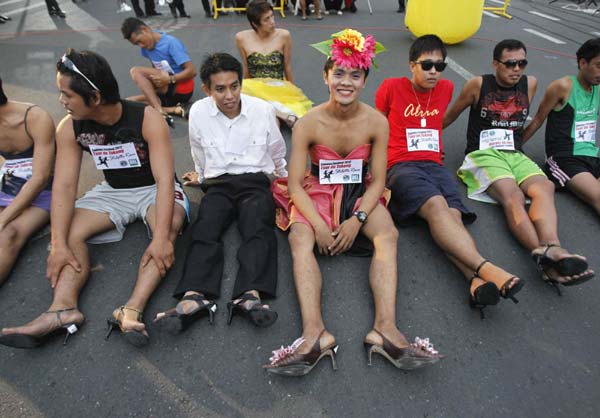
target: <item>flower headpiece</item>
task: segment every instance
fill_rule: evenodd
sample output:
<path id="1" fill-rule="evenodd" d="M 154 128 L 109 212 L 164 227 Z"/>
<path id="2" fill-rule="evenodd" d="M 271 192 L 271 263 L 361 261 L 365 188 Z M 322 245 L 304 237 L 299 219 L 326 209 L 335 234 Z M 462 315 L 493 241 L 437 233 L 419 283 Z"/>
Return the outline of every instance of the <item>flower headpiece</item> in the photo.
<path id="1" fill-rule="evenodd" d="M 342 67 L 368 69 L 373 65 L 377 68 L 374 58 L 376 54 L 386 51 L 385 47 L 380 43 L 370 34 L 365 37 L 359 32 L 353 29 L 345 29 L 331 35 L 331 39 L 310 45 L 327 56 L 337 65 Z"/>

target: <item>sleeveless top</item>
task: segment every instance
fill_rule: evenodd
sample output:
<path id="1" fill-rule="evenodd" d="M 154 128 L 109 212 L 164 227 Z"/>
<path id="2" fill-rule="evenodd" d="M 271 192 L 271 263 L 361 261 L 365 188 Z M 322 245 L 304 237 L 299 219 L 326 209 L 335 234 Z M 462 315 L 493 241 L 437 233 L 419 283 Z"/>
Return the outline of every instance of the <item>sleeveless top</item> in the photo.
<path id="1" fill-rule="evenodd" d="M 0 155 L 7 161 L 25 159 L 33 160 L 34 147 L 33 138 L 27 126 L 27 116 L 30 110 L 38 105 L 32 105 L 26 109 L 23 120 L 25 132 L 32 142 L 31 146 L 25 150 L 17 153 L 8 153 L 0 151 Z M 28 179 L 15 175 L 10 172 L 6 172 L 1 177 L 0 189 L 2 192 L 16 196 L 27 181 Z M 52 178 L 50 178 L 44 190 L 51 190 L 52 186 Z"/>
<path id="2" fill-rule="evenodd" d="M 467 132 L 467 141 L 466 154 L 480 149 L 480 142 L 482 131 L 493 130 L 511 130 L 514 141 L 514 149 L 522 152 L 522 139 L 523 127 L 529 112 L 528 81 L 524 74 L 516 85 L 508 88 L 498 85 L 493 74 L 482 75 L 483 79 L 478 102 L 470 109 Z"/>
<path id="3" fill-rule="evenodd" d="M 140 167 L 130 168 L 102 169 L 105 179 L 110 186 L 116 189 L 133 188 L 147 186 L 155 184 L 150 163 L 148 144 L 142 135 L 142 128 L 146 104 L 121 100 L 122 108 L 121 118 L 112 126 L 103 125 L 91 120 L 73 120 L 74 133 L 78 144 L 84 151 L 90 152 L 89 145 L 115 145 L 132 143 L 139 159 Z"/>
<path id="4" fill-rule="evenodd" d="M 284 79 L 284 56 L 282 52 L 278 51 L 274 51 L 267 54 L 262 54 L 255 51 L 247 56 L 248 70 L 251 78 L 267 78 Z"/>
<path id="5" fill-rule="evenodd" d="M 567 157 L 572 156 L 581 156 L 598 157 L 598 148 L 595 142 L 596 125 L 599 112 L 599 85 L 592 86 L 592 91 L 588 92 L 582 87 L 575 76 L 570 76 L 572 83 L 572 88 L 568 100 L 560 110 L 552 110 L 547 117 L 545 137 L 546 152 L 547 156 Z"/>

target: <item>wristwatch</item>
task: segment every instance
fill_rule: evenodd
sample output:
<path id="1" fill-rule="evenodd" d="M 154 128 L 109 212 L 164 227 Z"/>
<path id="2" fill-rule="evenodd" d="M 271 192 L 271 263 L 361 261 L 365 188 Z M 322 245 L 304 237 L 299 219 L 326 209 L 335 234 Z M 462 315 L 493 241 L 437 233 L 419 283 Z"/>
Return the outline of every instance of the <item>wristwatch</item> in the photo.
<path id="1" fill-rule="evenodd" d="M 364 224 L 366 221 L 368 216 L 366 212 L 362 211 L 355 211 L 352 216 L 356 216 L 360 223 Z"/>
<path id="2" fill-rule="evenodd" d="M 170 84 L 176 84 L 176 80 L 174 75 L 172 73 L 170 76 L 169 74 Z"/>

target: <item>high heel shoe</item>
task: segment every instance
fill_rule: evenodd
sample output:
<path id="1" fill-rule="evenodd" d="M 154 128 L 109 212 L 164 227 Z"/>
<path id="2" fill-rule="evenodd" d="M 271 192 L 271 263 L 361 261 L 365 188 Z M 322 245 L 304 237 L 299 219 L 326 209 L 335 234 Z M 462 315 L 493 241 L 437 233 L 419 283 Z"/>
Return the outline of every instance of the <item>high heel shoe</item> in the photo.
<path id="1" fill-rule="evenodd" d="M 514 275 L 510 277 L 498 288 L 500 296 L 506 299 L 511 299 L 515 303 L 519 302 L 514 295 L 522 289 L 524 285 L 524 281 L 516 276 Z M 490 282 L 492 281 L 486 279 L 481 276 L 480 272 L 484 265 L 488 263 L 493 266 L 493 264 L 489 260 L 485 260 L 475 269 L 475 275 L 485 281 Z M 511 286 L 510 286 L 515 279 L 518 282 Z"/>
<path id="2" fill-rule="evenodd" d="M 577 278 L 565 282 L 559 281 L 549 275 L 549 272 L 554 269 L 547 269 L 542 271 L 542 277 L 543 281 L 554 288 L 559 296 L 563 296 L 559 285 L 568 286 L 572 286 L 584 283 L 591 279 L 595 276 L 594 272 L 590 271 L 579 274 Z"/>
<path id="3" fill-rule="evenodd" d="M 320 340 L 325 330 L 324 328 L 317 338 L 313 346 L 309 352 L 305 354 L 300 354 L 296 353 L 297 349 L 306 341 L 303 337 L 299 338 L 290 346 L 284 348 L 283 346 L 279 349 L 273 351 L 273 356 L 269 359 L 271 364 L 262 366 L 270 373 L 288 376 L 302 376 L 308 374 L 318 363 L 323 357 L 330 356 L 333 370 L 337 370 L 336 356 L 339 347 L 335 342 L 326 347 L 321 349 L 320 344 Z"/>
<path id="4" fill-rule="evenodd" d="M 228 318 L 227 322 L 230 326 L 233 317 L 236 313 L 248 318 L 252 323 L 258 327 L 268 327 L 275 323 L 278 317 L 277 312 L 273 311 L 269 308 L 262 307 L 261 300 L 250 293 L 244 293 L 237 302 L 230 301 L 227 305 L 228 313 Z M 250 304 L 250 308 L 246 307 L 245 302 L 255 302 Z"/>
<path id="5" fill-rule="evenodd" d="M 128 342 L 136 347 L 142 347 L 148 344 L 149 340 L 149 337 L 141 331 L 133 329 L 124 329 L 122 325 L 123 321 L 125 318 L 125 311 L 131 311 L 137 313 L 135 321 L 142 322 L 143 312 L 137 309 L 123 305 L 116 310 L 117 314 L 113 313 L 113 316 L 107 319 L 108 330 L 104 340 L 108 340 L 114 328 L 118 328 Z"/>
<path id="6" fill-rule="evenodd" d="M 469 306 L 474 309 L 479 309 L 481 320 L 485 319 L 484 308 L 489 305 L 496 305 L 499 301 L 500 295 L 499 291 L 497 287 L 494 283 L 490 282 L 486 282 L 478 287 L 474 290 L 472 296 L 469 291 Z M 470 286 L 475 278 L 482 280 L 475 274 L 472 277 L 470 281 Z"/>
<path id="7" fill-rule="evenodd" d="M 545 271 L 549 269 L 554 269 L 561 276 L 571 276 L 584 273 L 588 268 L 588 264 L 586 260 L 579 256 L 572 254 L 559 260 L 555 260 L 548 256 L 548 252 L 554 247 L 561 248 L 558 244 L 546 244 L 545 249 L 542 254 L 536 253 L 532 251 L 531 256 L 538 267 L 541 271 Z"/>
<path id="8" fill-rule="evenodd" d="M 67 343 L 69 336 L 76 333 L 81 325 L 83 324 L 84 320 L 77 323 L 73 322 L 63 324 L 61 318 L 61 313 L 76 310 L 76 307 L 44 312 L 47 314 L 56 314 L 57 318 L 58 324 L 55 328 L 41 335 L 33 335 L 16 333 L 0 335 L 0 344 L 16 348 L 23 348 L 27 349 L 37 347 L 45 343 L 55 336 L 64 332 L 65 336 L 63 342 L 63 346 Z"/>
<path id="9" fill-rule="evenodd" d="M 209 316 L 209 322 L 212 326 L 214 319 L 214 314 L 217 309 L 216 303 L 206 299 L 203 295 L 197 294 L 193 294 L 182 297 L 181 301 L 191 300 L 192 301 L 197 302 L 198 306 L 197 308 L 186 314 L 178 302 L 176 307 L 165 312 L 157 314 L 157 318 L 153 322 L 163 324 L 171 333 L 176 334 L 184 331 L 191 325 L 206 314 Z"/>
<path id="10" fill-rule="evenodd" d="M 363 342 L 367 353 L 368 361 L 368 365 L 372 366 L 372 354 L 376 353 L 381 355 L 385 358 L 397 368 L 404 370 L 411 370 L 426 366 L 437 362 L 441 359 L 445 357 L 437 352 L 427 338 L 425 339 L 415 338 L 415 342 L 406 347 L 398 347 L 391 343 L 382 333 L 375 329 L 372 329 L 383 339 L 383 344 L 377 344 L 366 341 Z"/>

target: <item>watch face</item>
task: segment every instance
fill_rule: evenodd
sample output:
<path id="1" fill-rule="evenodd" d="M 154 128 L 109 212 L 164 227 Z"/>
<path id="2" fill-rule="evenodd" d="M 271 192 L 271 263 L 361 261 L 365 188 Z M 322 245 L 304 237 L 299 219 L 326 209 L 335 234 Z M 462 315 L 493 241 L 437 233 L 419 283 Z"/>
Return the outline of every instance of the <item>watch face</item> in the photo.
<path id="1" fill-rule="evenodd" d="M 367 214 L 363 211 L 357 211 L 355 214 L 355 215 L 361 223 L 363 223 L 365 222 L 367 218 Z"/>

